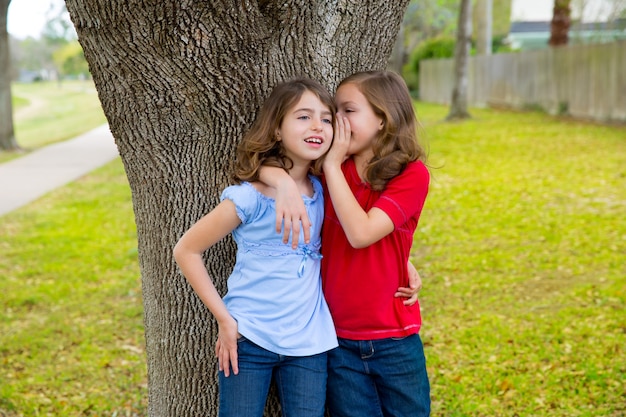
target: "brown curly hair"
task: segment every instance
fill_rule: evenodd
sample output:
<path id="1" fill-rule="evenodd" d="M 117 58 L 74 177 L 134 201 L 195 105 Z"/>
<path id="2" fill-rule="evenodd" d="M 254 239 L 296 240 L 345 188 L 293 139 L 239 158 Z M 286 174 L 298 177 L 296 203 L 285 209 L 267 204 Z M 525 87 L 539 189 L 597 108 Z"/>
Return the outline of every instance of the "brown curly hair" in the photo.
<path id="1" fill-rule="evenodd" d="M 293 166 L 293 161 L 284 154 L 282 142 L 276 136 L 276 132 L 280 127 L 285 116 L 292 107 L 297 104 L 303 94 L 307 91 L 314 93 L 324 105 L 330 109 L 334 123 L 336 108 L 333 97 L 319 82 L 308 78 L 297 78 L 276 85 L 270 95 L 263 104 L 253 124 L 240 143 L 237 148 L 235 165 L 233 171 L 233 178 L 236 182 L 247 181 L 253 182 L 259 180 L 259 170 L 261 166 L 271 166 L 283 168 L 287 171 Z M 311 174 L 320 175 L 323 157 L 315 161 L 311 167 Z"/>

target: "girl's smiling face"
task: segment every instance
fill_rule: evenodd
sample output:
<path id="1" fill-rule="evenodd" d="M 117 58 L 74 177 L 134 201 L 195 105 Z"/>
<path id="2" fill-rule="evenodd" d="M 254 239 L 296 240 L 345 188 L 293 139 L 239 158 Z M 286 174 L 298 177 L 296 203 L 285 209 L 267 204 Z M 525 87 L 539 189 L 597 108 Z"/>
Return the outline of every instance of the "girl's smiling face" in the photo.
<path id="1" fill-rule="evenodd" d="M 349 83 L 339 87 L 336 93 L 335 98 L 338 110 L 338 115 L 346 117 L 349 120 L 351 129 L 351 141 L 347 154 L 359 157 L 364 157 L 368 160 L 373 156 L 372 145 L 379 132 L 383 127 L 383 119 L 375 113 L 371 105 L 355 84 Z"/>
<path id="2" fill-rule="evenodd" d="M 295 164 L 308 163 L 317 159 L 324 155 L 330 147 L 333 135 L 332 116 L 331 110 L 311 91 L 305 91 L 300 99 L 286 114 L 277 133 L 278 138 L 282 141 L 285 153 Z"/>

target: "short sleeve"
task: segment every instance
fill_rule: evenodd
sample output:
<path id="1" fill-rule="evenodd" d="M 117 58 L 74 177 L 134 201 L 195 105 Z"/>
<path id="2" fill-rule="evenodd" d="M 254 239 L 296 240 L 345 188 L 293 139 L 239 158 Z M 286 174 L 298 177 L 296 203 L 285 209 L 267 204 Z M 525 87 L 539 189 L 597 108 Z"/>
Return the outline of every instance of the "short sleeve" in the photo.
<path id="1" fill-rule="evenodd" d="M 419 218 L 428 193 L 430 179 L 430 175 L 424 164 L 420 161 L 416 161 L 411 163 L 397 176 L 390 180 L 378 200 L 373 206 L 382 210 L 390 217 L 396 228 L 400 227 L 413 217 Z"/>
<path id="2" fill-rule="evenodd" d="M 243 183 L 241 184 L 227 187 L 221 194 L 220 201 L 226 200 L 227 199 L 232 201 L 235 205 L 237 214 L 243 224 L 247 223 L 254 219 L 258 208 L 258 192 L 257 194 L 250 183 Z"/>

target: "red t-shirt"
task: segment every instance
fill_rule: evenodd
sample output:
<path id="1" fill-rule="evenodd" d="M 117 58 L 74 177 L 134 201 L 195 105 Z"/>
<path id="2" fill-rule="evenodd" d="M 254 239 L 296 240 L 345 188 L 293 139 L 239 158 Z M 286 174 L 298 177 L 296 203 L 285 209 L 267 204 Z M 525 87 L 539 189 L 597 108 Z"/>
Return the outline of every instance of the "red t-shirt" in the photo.
<path id="1" fill-rule="evenodd" d="M 351 190 L 362 208 L 367 211 L 374 207 L 381 209 L 390 217 L 395 227 L 393 232 L 366 248 L 356 249 L 351 246 L 336 215 L 329 194 L 325 190 L 325 217 L 322 232 L 322 276 L 324 293 L 339 337 L 354 340 L 369 340 L 393 337 L 401 337 L 418 333 L 421 326 L 421 317 L 419 303 L 409 306 L 402 305 L 404 298 L 395 298 L 394 294 L 400 286 L 408 287 L 408 275 L 407 264 L 415 230 L 428 192 L 430 175 L 422 161 L 411 162 L 400 174 L 388 182 L 383 191 L 375 191 L 366 183 L 360 180 L 353 159 L 348 159 L 343 163 L 342 170 Z"/>

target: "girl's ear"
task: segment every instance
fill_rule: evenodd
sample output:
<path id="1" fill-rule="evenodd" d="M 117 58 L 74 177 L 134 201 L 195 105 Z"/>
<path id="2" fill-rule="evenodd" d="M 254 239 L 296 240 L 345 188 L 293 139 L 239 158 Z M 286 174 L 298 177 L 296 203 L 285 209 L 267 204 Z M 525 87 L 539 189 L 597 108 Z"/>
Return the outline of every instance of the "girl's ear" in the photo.
<path id="1" fill-rule="evenodd" d="M 275 135 L 277 141 L 281 141 L 282 139 L 280 134 L 280 130 L 276 128 Z"/>
<path id="2" fill-rule="evenodd" d="M 379 131 L 383 129 L 385 124 L 384 120 L 381 119 L 379 126 Z"/>

